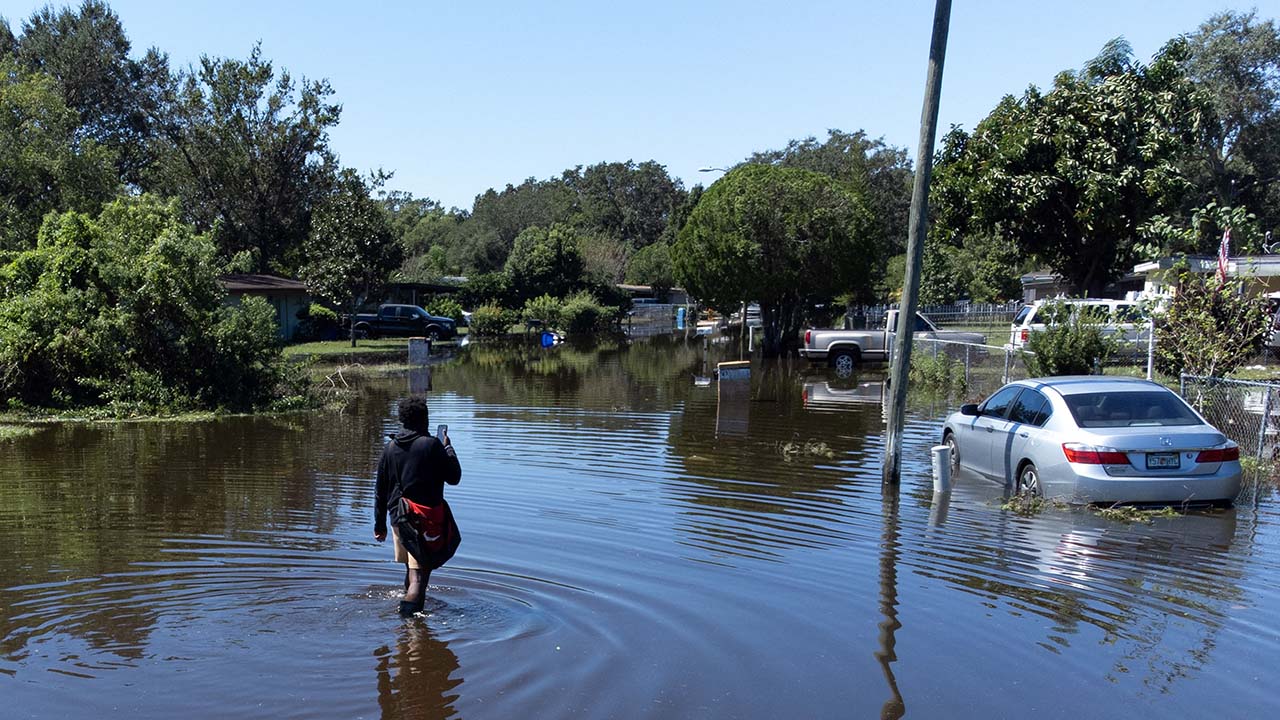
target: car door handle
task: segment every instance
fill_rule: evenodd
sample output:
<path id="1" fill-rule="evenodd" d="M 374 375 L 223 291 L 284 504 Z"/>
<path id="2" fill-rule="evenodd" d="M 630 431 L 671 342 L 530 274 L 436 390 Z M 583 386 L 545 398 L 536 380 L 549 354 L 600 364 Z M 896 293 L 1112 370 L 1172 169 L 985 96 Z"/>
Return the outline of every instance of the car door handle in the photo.
<path id="1" fill-rule="evenodd" d="M 988 433 L 990 433 L 994 432 L 994 428 L 993 427 L 987 426 L 985 428 Z"/>
<path id="2" fill-rule="evenodd" d="M 1019 437 L 1025 438 L 1029 437 L 1029 433 L 1025 432 L 1021 432 L 1017 434 L 1019 435 Z"/>

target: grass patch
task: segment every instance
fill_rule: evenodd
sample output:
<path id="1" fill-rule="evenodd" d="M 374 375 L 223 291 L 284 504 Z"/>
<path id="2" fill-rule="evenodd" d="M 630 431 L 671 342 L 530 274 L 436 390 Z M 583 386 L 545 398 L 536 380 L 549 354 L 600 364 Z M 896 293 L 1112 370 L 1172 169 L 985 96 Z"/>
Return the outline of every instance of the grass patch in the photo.
<path id="1" fill-rule="evenodd" d="M 352 347 L 349 339 L 328 341 L 320 341 L 290 345 L 283 348 L 283 353 L 286 357 L 303 356 L 336 356 L 341 355 L 404 352 L 408 351 L 408 341 L 404 338 L 391 338 L 387 339 L 370 340 L 366 339 L 358 340 L 356 347 Z"/>
<path id="2" fill-rule="evenodd" d="M 1180 512 L 1171 506 L 1167 506 L 1159 508 L 1143 508 L 1127 506 L 1094 507 L 1090 508 L 1101 517 L 1109 520 L 1131 524 L 1135 523 L 1150 524 L 1157 518 L 1179 517 Z"/>
<path id="3" fill-rule="evenodd" d="M 830 446 L 824 442 L 811 439 L 803 442 L 797 440 L 780 443 L 778 448 L 783 457 L 784 461 L 790 462 L 799 457 L 823 457 L 829 459 L 834 459 L 836 455 Z"/>

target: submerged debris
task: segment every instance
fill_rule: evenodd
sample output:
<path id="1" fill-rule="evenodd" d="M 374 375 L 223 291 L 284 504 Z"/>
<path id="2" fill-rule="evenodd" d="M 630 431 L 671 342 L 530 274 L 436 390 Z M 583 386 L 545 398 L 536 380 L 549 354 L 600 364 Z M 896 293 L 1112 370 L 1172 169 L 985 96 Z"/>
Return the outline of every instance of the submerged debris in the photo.
<path id="1" fill-rule="evenodd" d="M 834 459 L 836 454 L 827 443 L 811 439 L 803 442 L 797 440 L 780 443 L 778 447 L 785 461 L 789 462 L 800 456 L 824 457 L 830 459 Z"/>
<path id="2" fill-rule="evenodd" d="M 1155 518 L 1162 517 L 1175 517 L 1181 514 L 1172 505 L 1159 508 L 1143 508 L 1132 506 L 1124 506 L 1114 505 L 1109 507 L 1094 507 L 1093 510 L 1101 517 L 1118 522 L 1152 524 Z"/>

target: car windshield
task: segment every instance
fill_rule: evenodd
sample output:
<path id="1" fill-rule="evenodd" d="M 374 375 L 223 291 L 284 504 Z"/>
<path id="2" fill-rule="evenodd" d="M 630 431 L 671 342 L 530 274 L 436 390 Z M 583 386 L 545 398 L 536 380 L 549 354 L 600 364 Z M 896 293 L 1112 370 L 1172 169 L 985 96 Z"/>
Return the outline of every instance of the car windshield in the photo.
<path id="1" fill-rule="evenodd" d="M 1027 305 L 1022 307 L 1016 316 L 1013 321 L 1013 325 L 1021 325 L 1030 313 L 1033 306 Z"/>
<path id="2" fill-rule="evenodd" d="M 1184 426 L 1201 424 L 1201 420 L 1178 398 L 1166 390 L 1068 394 L 1064 399 L 1078 426 L 1085 428 L 1143 426 Z"/>

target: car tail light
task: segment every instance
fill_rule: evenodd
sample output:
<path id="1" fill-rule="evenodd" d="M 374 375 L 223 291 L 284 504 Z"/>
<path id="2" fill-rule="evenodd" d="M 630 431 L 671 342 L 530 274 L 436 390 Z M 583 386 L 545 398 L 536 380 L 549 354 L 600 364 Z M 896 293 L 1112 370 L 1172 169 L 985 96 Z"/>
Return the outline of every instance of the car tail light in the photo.
<path id="1" fill-rule="evenodd" d="M 1201 463 L 1230 462 L 1239 460 L 1239 446 L 1232 445 L 1226 447 L 1199 451 L 1194 462 Z"/>
<path id="2" fill-rule="evenodd" d="M 1064 443 L 1062 447 L 1068 462 L 1080 464 L 1103 465 L 1111 465 L 1128 464 L 1129 460 L 1126 452 L 1107 450 L 1101 450 L 1092 446 L 1078 443 Z"/>
<path id="3" fill-rule="evenodd" d="M 1028 342 L 1029 336 L 1029 330 L 1025 328 L 1020 331 L 1020 342 L 1024 343 L 1024 344 Z"/>
<path id="4" fill-rule="evenodd" d="M 811 338 L 812 330 L 806 330 L 804 337 L 804 344 L 807 346 L 811 344 Z"/>

